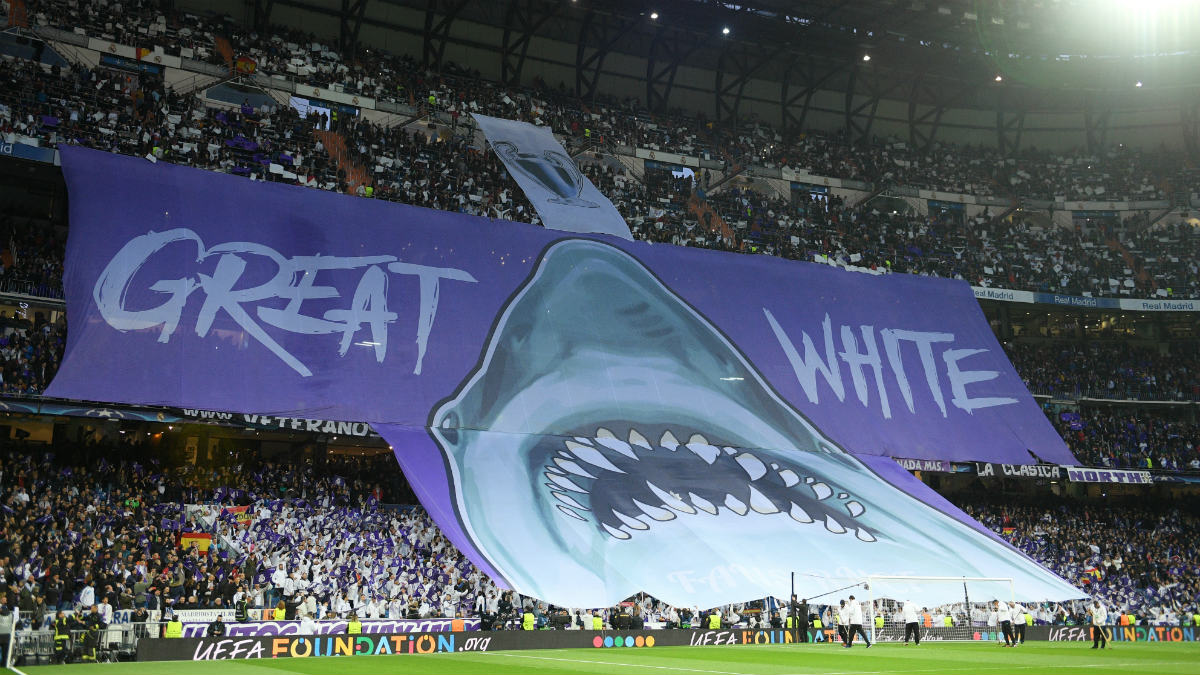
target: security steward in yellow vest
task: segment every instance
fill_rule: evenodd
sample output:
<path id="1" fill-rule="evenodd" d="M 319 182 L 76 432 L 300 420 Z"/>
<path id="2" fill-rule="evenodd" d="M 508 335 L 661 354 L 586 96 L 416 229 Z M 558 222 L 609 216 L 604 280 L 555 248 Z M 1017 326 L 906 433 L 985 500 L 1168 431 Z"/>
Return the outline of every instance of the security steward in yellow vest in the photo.
<path id="1" fill-rule="evenodd" d="M 362 633 L 362 625 L 356 614 L 351 613 L 348 619 L 346 631 L 348 635 L 358 635 Z"/>
<path id="2" fill-rule="evenodd" d="M 82 620 L 84 631 L 81 636 L 80 645 L 82 649 L 81 660 L 93 662 L 97 660 L 97 654 L 101 639 L 100 634 L 107 626 L 99 612 L 97 606 L 93 604 L 90 613 L 86 614 Z"/>
<path id="3" fill-rule="evenodd" d="M 54 652 L 54 662 L 60 664 L 64 664 L 67 658 L 70 638 L 70 626 L 66 617 L 62 611 L 58 611 L 53 622 Z"/>
<path id="4" fill-rule="evenodd" d="M 719 630 L 721 627 L 721 615 L 718 609 L 714 608 L 709 615 L 708 620 L 710 630 Z"/>
<path id="5" fill-rule="evenodd" d="M 249 605 L 247 595 L 243 590 L 243 595 L 235 604 L 235 620 L 239 622 L 246 622 L 249 618 Z"/>
<path id="6" fill-rule="evenodd" d="M 166 638 L 182 638 L 183 629 L 181 620 L 178 615 L 173 614 L 165 626 L 163 637 Z"/>
<path id="7" fill-rule="evenodd" d="M 535 616 L 531 609 L 532 608 L 526 608 L 522 615 L 522 630 L 531 631 L 535 629 Z"/>
<path id="8" fill-rule="evenodd" d="M 598 611 L 593 613 L 592 618 L 592 630 L 604 630 L 604 623 L 603 619 Z"/>

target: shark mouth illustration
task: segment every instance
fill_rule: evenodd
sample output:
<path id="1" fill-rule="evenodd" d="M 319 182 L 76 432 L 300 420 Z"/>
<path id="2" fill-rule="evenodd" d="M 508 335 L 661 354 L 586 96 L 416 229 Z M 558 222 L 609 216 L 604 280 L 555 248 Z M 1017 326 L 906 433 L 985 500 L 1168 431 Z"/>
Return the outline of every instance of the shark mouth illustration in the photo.
<path id="1" fill-rule="evenodd" d="M 751 511 L 761 514 L 785 513 L 797 523 L 822 525 L 833 534 L 851 533 L 864 542 L 877 541 L 872 529 L 858 520 L 866 511 L 861 501 L 813 476 L 805 475 L 803 466 L 791 463 L 765 462 L 752 452 L 713 442 L 697 433 L 680 442 L 670 429 L 650 433 L 659 440 L 652 445 L 641 430 L 630 428 L 624 441 L 607 427 L 598 427 L 593 438 L 575 437 L 566 441 L 544 468 L 545 486 L 558 503 L 554 505 L 564 516 L 580 520 L 592 519 L 607 534 L 617 539 L 629 539 L 632 533 L 648 530 L 653 523 L 673 520 L 678 515 L 719 514 L 722 509 L 742 517 Z M 699 482 L 686 479 L 691 476 L 702 476 Z"/>
<path id="2" fill-rule="evenodd" d="M 459 525 L 478 554 L 517 591 L 573 608 L 604 606 L 643 591 L 672 604 L 708 606 L 784 593 L 791 573 L 844 578 L 878 574 L 1013 577 L 1039 597 L 1076 597 L 1068 584 L 1004 544 L 894 487 L 837 445 L 781 398 L 727 337 L 628 253 L 596 240 L 570 239 L 552 243 L 496 319 L 478 364 L 452 396 L 433 409 L 430 432 L 444 457 Z"/>

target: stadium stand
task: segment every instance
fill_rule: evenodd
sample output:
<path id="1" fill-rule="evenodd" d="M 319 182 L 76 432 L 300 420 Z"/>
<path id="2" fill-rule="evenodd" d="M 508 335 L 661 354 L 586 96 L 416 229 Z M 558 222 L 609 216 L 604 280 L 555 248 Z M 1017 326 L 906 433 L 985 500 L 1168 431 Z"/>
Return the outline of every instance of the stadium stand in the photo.
<path id="1" fill-rule="evenodd" d="M 1086 503 L 1049 499 L 1039 503 L 1015 505 L 998 502 L 966 502 L 964 509 L 1036 560 L 1074 582 L 1110 606 L 1123 608 L 1157 625 L 1179 625 L 1181 613 L 1195 605 L 1200 575 L 1189 534 L 1198 524 L 1196 513 L 1173 505 L 1112 501 L 1099 510 Z M 1053 622 L 1065 622 L 1066 616 L 1056 616 Z"/>
<path id="2" fill-rule="evenodd" d="M 1169 351 L 1157 352 L 1155 348 L 1139 347 L 1120 342 L 1060 343 L 1031 343 L 1013 342 L 1006 345 L 1009 357 L 1033 393 L 1065 398 L 1134 399 L 1152 401 L 1200 401 L 1200 381 L 1197 377 L 1197 356 L 1200 346 L 1190 340 L 1169 344 Z"/>
<path id="3" fill-rule="evenodd" d="M 731 130 L 679 111 L 653 115 L 632 100 L 582 102 L 541 80 L 527 88 L 503 87 L 453 63 L 434 74 L 409 57 L 364 50 L 349 53 L 289 27 L 254 33 L 224 18 L 161 10 L 159 2 L 127 0 L 115 22 L 108 2 L 27 2 L 32 23 L 218 63 L 229 61 L 216 46 L 224 39 L 255 59 L 257 71 L 416 107 L 422 115 L 391 127 L 353 116 L 335 120 L 281 104 L 219 104 L 197 92 L 176 93 L 158 77 L 4 56 L 0 61 L 0 129 L 8 142 L 68 143 L 263 180 L 369 196 L 373 198 L 512 221 L 538 223 L 537 215 L 496 158 L 472 131 L 465 115 L 478 112 L 545 124 L 566 139 L 583 172 L 612 200 L 640 240 L 803 260 L 828 259 L 869 270 L 963 279 L 977 286 L 1104 296 L 1200 297 L 1200 230 L 1184 224 L 1151 227 L 1145 214 L 1066 229 L 1050 227 L 1025 212 L 961 221 L 846 203 L 838 197 L 770 195 L 735 176 L 746 165 L 803 168 L 820 176 L 1015 199 L 1162 199 L 1191 178 L 1185 158 L 1169 151 L 1148 152 L 1117 145 L 1098 152 L 1027 151 L 1009 158 L 985 148 L 937 144 L 921 153 L 891 139 L 852 143 L 834 133 L 788 135 L 756 121 Z M 80 608 L 94 598 L 104 611 L 231 606 L 242 583 L 260 609 L 284 598 L 294 616 L 444 617 L 496 613 L 502 593 L 453 547 L 419 508 L 394 508 L 416 502 L 389 452 L 370 459 L 332 457 L 321 465 L 244 462 L 167 465 L 141 437 L 113 445 L 9 445 L 0 456 L 0 595 L 35 625 L 46 609 Z M 1071 403 L 1045 411 L 1084 466 L 1200 472 L 1200 429 L 1194 421 L 1138 403 L 1200 401 L 1196 341 L 1052 341 L 1036 338 L 1005 342 L 1008 355 L 1033 394 Z M 1154 625 L 1174 625 L 1200 601 L 1196 514 L 1170 502 L 1104 503 L 1024 496 L 1011 500 L 959 500 L 968 512 L 1034 558 L 1108 603 Z M 65 224 L 9 208 L 0 213 L 0 235 L 7 246 L 0 274 L 0 291 L 47 299 L 61 299 Z M 66 322 L 0 315 L 0 372 L 4 394 L 37 395 L 52 379 L 65 347 Z M 724 169 L 679 176 L 661 171 L 638 176 L 614 158 L 617 147 L 665 150 L 718 159 Z M 1038 623 L 1084 623 L 1079 605 L 1037 607 Z M 176 549 L 173 534 L 182 530 L 213 535 L 208 551 Z M 251 506 L 252 520 L 244 527 L 216 508 L 230 503 Z M 644 606 L 647 617 L 678 617 L 679 610 L 650 600 Z M 449 113 L 452 124 L 425 123 L 432 112 Z M 1080 398 L 1121 401 L 1106 407 L 1082 405 Z M 331 152 L 328 132 L 346 152 Z"/>

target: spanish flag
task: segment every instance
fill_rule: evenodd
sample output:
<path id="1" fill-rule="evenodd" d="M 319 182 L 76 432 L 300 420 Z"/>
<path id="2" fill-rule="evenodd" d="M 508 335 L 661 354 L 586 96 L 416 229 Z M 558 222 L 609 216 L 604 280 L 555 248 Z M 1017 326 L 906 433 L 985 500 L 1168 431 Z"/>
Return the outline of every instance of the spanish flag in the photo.
<path id="1" fill-rule="evenodd" d="M 135 50 L 137 60 L 143 60 L 147 57 L 152 53 L 152 49 L 137 47 Z"/>
<path id="2" fill-rule="evenodd" d="M 257 66 L 256 60 L 248 56 L 243 55 L 238 57 L 235 62 L 235 70 L 240 73 L 248 75 L 255 73 Z"/>
<path id="3" fill-rule="evenodd" d="M 192 544 L 196 545 L 198 550 L 202 553 L 207 553 L 208 549 L 212 542 L 212 538 L 211 534 L 205 533 L 189 533 L 180 533 L 178 540 L 178 548 L 182 550 L 188 549 Z"/>

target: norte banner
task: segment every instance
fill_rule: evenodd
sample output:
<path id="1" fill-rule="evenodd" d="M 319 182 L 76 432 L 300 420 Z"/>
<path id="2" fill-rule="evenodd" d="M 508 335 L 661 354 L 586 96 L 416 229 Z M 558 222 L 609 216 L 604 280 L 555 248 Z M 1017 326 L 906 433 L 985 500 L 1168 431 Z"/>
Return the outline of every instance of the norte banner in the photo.
<path id="1" fill-rule="evenodd" d="M 996 463 L 975 462 L 976 472 L 979 477 L 1001 477 L 1058 479 L 1063 477 L 1063 468 L 1056 465 L 1023 465 Z"/>
<path id="2" fill-rule="evenodd" d="M 626 239 L 632 239 L 628 225 L 612 203 L 582 173 L 548 127 L 539 127 L 528 123 L 474 114 L 475 119 L 494 150 L 523 191 L 547 228 L 571 232 L 608 234 Z"/>
<path id="3" fill-rule="evenodd" d="M 1104 483 L 1151 484 L 1155 481 L 1149 471 L 1109 469 L 1097 469 L 1074 467 L 1064 467 L 1069 480 L 1073 482 Z"/>
<path id="4" fill-rule="evenodd" d="M 607 607 L 641 591 L 678 606 L 704 607 L 784 594 L 795 571 L 800 593 L 811 596 L 871 575 L 1013 577 L 1020 600 L 1064 599 L 1082 594 L 1001 541 L 925 487 L 889 457 L 1019 463 L 1037 455 L 1068 465 L 1075 460 L 1014 372 L 965 282 L 902 275 L 873 276 L 776 258 L 577 236 L 535 227 L 273 184 L 67 146 L 61 150 L 71 197 L 71 226 L 65 275 L 71 328 L 65 358 L 48 392 L 52 396 L 262 415 L 371 423 L 391 446 L 422 503 L 451 541 L 497 582 L 565 607 Z M 917 584 L 905 598 L 931 605 L 957 600 L 956 590 Z"/>

